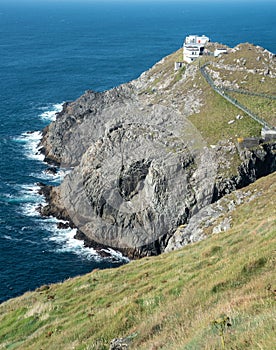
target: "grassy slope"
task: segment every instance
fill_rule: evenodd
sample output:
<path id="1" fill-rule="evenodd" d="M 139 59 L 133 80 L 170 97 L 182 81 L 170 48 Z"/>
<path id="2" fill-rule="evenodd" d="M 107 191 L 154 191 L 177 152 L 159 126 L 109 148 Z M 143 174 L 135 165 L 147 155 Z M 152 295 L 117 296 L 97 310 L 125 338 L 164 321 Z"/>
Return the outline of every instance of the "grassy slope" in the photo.
<path id="1" fill-rule="evenodd" d="M 236 115 L 241 114 L 241 111 L 211 89 L 203 77 L 200 77 L 201 81 L 201 86 L 204 86 L 204 95 L 205 103 L 200 112 L 191 116 L 190 119 L 191 121 L 201 133 L 208 144 L 217 144 L 220 140 L 231 139 L 235 140 L 239 137 L 250 137 L 259 136 L 261 132 L 261 126 L 248 116 L 244 115 L 243 119 L 236 121 Z M 231 120 L 235 120 L 234 124 L 228 124 Z"/>
<path id="2" fill-rule="evenodd" d="M 271 125 L 273 126 L 276 125 L 276 100 L 269 99 L 267 98 L 254 96 L 250 96 L 238 93 L 229 93 L 229 95 L 236 99 L 240 103 L 248 108 L 253 112 L 259 116 Z"/>
<path id="3" fill-rule="evenodd" d="M 198 68 L 198 60 L 193 64 L 195 71 L 194 76 L 185 77 L 186 66 L 176 72 L 174 70 L 174 62 L 182 60 L 182 49 L 181 49 L 161 60 L 163 62 L 156 65 L 146 73 L 147 79 L 143 88 L 140 93 L 141 95 L 145 94 L 150 101 L 155 104 L 159 103 L 170 106 L 174 100 L 177 103 L 179 112 L 182 112 L 187 96 L 199 93 L 202 105 L 199 113 L 195 113 L 189 116 L 189 119 L 199 131 L 207 144 L 216 144 L 221 140 L 236 139 L 239 137 L 245 137 L 260 136 L 262 126 L 253 120 L 212 90 L 201 74 Z M 242 49 L 241 52 L 224 56 L 231 62 L 235 59 L 243 54 Z M 208 57 L 208 61 L 215 61 L 221 62 L 219 58 Z M 257 75 L 252 78 L 259 88 L 258 82 L 259 76 Z M 245 115 L 242 120 L 236 120 L 236 116 L 240 114 Z M 223 76 L 224 72 L 222 68 L 219 73 Z M 244 74 L 240 74 L 238 78 L 242 79 Z M 236 121 L 232 124 L 227 123 L 232 120 Z M 272 115 L 268 110 L 266 114 Z M 207 59 L 204 57 L 202 63 Z M 230 79 L 227 72 L 227 79 Z M 252 97 L 253 101 L 257 98 Z M 271 81 L 268 82 L 273 85 Z"/>
<path id="4" fill-rule="evenodd" d="M 132 349 L 172 349 L 222 349 L 221 340 L 218 332 L 212 324 L 222 313 L 230 317 L 231 326 L 225 333 L 226 349 L 273 349 L 275 338 L 275 320 L 276 314 L 274 289 L 276 279 L 275 264 L 276 228 L 275 222 L 276 172 L 243 190 L 262 195 L 238 207 L 232 214 L 232 228 L 227 232 L 211 236 L 204 241 L 185 247 L 178 251 L 152 258 L 146 258 L 115 269 L 93 272 L 84 276 L 68 280 L 61 284 L 51 285 L 49 289 L 26 293 L 21 297 L 11 300 L 0 305 L 0 349 L 108 349 L 111 338 L 133 335 Z"/>
<path id="5" fill-rule="evenodd" d="M 230 67 L 235 66 L 239 68 L 235 71 L 233 71 L 222 68 L 215 67 L 211 65 L 211 69 L 215 72 L 219 73 L 220 78 L 224 81 L 229 81 L 233 86 L 236 82 L 240 88 L 249 92 L 265 94 L 276 97 L 276 90 L 275 77 L 270 75 L 266 75 L 259 73 L 265 69 L 271 70 L 275 76 L 275 58 L 273 62 L 269 57 L 269 53 L 261 48 L 250 44 L 242 44 L 237 46 L 238 50 L 227 55 L 223 55 L 219 58 L 208 58 L 208 61 Z M 276 107 L 276 101 L 270 99 L 234 93 L 228 93 L 239 102 L 263 119 L 275 127 L 276 119 L 275 115 Z M 251 129 L 252 136 L 256 130 Z M 244 112 L 239 111 L 243 116 Z M 204 62 L 205 58 L 202 59 Z"/>

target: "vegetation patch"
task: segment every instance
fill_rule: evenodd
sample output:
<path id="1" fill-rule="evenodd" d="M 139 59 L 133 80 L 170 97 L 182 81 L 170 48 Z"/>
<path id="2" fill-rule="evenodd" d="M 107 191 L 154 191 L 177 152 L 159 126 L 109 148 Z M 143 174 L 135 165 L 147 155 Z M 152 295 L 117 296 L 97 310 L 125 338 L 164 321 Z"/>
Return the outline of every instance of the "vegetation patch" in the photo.
<path id="1" fill-rule="evenodd" d="M 189 118 L 191 121 L 200 132 L 208 144 L 217 144 L 220 140 L 231 139 L 235 140 L 239 137 L 245 138 L 248 137 L 259 137 L 261 132 L 261 125 L 248 116 L 244 116 L 240 121 L 236 118 L 241 112 L 240 110 L 211 89 L 211 88 L 207 83 L 204 95 L 204 104 L 199 113 L 193 115 Z"/>
<path id="2" fill-rule="evenodd" d="M 234 98 L 239 102 L 268 123 L 274 126 L 276 126 L 276 100 L 262 97 L 246 95 L 247 94 L 236 93 L 232 92 L 228 92 L 228 94 Z"/>
<path id="3" fill-rule="evenodd" d="M 263 193 L 250 202 L 245 202 L 232 212 L 232 228 L 227 232 L 214 235 L 203 241 L 185 247 L 178 251 L 151 258 L 145 258 L 114 269 L 98 271 L 54 285 L 40 292 L 29 292 L 21 297 L 10 300 L 0 305 L 0 349 L 48 350 L 67 349 L 85 350 L 89 349 L 108 350 L 111 339 L 130 337 L 129 349 L 145 350 L 154 349 L 178 350 L 189 349 L 222 349 L 222 336 L 226 349 L 253 349 L 258 342 L 264 349 L 272 349 L 275 341 L 275 331 L 273 324 L 276 314 L 274 290 L 276 288 L 275 259 L 276 232 L 274 203 L 276 198 L 276 174 L 272 174 L 249 186 L 245 191 Z M 229 318 L 231 326 L 224 326 L 222 314 Z M 54 299 L 48 299 L 48 295 L 54 295 Z M 218 328 L 214 325 L 216 320 Z"/>

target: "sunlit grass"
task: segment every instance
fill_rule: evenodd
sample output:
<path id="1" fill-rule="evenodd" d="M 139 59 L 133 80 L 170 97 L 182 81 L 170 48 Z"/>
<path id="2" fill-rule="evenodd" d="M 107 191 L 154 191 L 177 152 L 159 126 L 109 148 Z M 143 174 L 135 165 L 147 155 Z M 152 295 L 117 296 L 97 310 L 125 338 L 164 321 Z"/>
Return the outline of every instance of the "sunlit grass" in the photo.
<path id="1" fill-rule="evenodd" d="M 109 342 L 116 337 L 132 336 L 132 349 L 220 349 L 221 340 L 211 323 L 225 313 L 230 319 L 232 324 L 225 334 L 225 342 L 228 348 L 241 349 L 257 349 L 256 344 L 262 349 L 272 349 L 275 335 L 274 323 L 276 314 L 273 290 L 275 286 L 275 252 L 276 240 L 275 185 L 276 173 L 264 178 L 259 180 L 248 188 L 253 193 L 263 193 L 250 202 L 242 204 L 232 214 L 232 228 L 227 232 L 211 236 L 204 241 L 186 247 L 178 251 L 152 258 L 146 258 L 115 269 L 93 272 L 84 276 L 68 280 L 61 284 L 51 285 L 49 289 L 27 293 L 21 297 L 3 303 L 0 307 L 0 349 L 109 349 Z"/>

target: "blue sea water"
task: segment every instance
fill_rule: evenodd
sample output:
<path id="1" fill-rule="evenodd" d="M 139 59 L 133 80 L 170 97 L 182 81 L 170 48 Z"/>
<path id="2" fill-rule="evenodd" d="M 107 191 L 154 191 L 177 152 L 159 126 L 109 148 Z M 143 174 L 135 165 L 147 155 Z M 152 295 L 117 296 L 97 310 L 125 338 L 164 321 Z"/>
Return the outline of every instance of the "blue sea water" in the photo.
<path id="1" fill-rule="evenodd" d="M 42 219 L 35 209 L 44 199 L 37 194 L 37 183 L 42 181 L 51 184 L 58 184 L 63 173 L 53 176 L 45 174 L 47 166 L 36 149 L 41 135 L 39 131 L 51 121 L 63 102 L 74 100 L 88 89 L 102 91 L 135 78 L 163 57 L 179 48 L 187 34 L 205 34 L 215 41 L 234 46 L 241 42 L 249 42 L 260 45 L 276 53 L 276 2 L 272 1 L 213 1 L 124 1 L 83 1 L 41 0 L 33 1 L 21 0 L 0 1 L 0 169 L 0 302 L 46 283 L 55 282 L 99 268 L 115 267 L 121 264 L 122 260 L 114 261 L 99 258 L 93 251 L 83 247 L 82 243 L 73 239 L 74 230 L 57 230 L 55 219 Z"/>

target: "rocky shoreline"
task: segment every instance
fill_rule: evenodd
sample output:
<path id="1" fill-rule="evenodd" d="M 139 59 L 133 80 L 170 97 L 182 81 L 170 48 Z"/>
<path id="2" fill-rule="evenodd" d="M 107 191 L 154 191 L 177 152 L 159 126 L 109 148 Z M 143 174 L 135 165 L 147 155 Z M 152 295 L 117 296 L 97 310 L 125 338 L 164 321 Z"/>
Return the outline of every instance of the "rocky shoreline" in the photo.
<path id="1" fill-rule="evenodd" d="M 195 220 L 196 215 L 227 194 L 239 189 L 276 170 L 276 143 L 260 140 L 257 146 L 241 149 L 235 137 L 225 138 L 223 131 L 220 140 L 212 145 L 207 143 L 201 133 L 190 120 L 188 116 L 197 115 L 207 102 L 204 96 L 206 88 L 199 76 L 199 70 L 196 65 L 186 65 L 181 74 L 170 71 L 175 54 L 160 61 L 152 68 L 133 81 L 101 93 L 88 91 L 74 102 L 64 104 L 61 112 L 57 114 L 56 120 L 44 129 L 40 149 L 50 166 L 70 168 L 70 172 L 58 187 L 51 187 L 41 184 L 40 193 L 46 197 L 47 205 L 39 210 L 42 216 L 52 215 L 67 222 L 69 226 L 79 229 L 76 237 L 103 254 L 110 248 L 118 251 L 132 259 L 159 254 L 174 247 L 172 242 L 177 241 L 176 246 L 181 242 L 194 241 L 193 230 L 183 233 L 186 239 L 181 239 L 178 228 Z M 226 120 L 225 127 L 231 128 Z M 199 235 L 197 239 L 204 238 Z"/>
<path id="2" fill-rule="evenodd" d="M 105 245 L 92 240 L 87 237 L 84 233 L 79 230 L 71 219 L 70 216 L 64 208 L 63 209 L 56 205 L 57 201 L 57 196 L 55 187 L 47 185 L 42 183 L 38 183 L 39 189 L 38 193 L 44 197 L 47 204 L 38 208 L 39 213 L 43 217 L 48 217 L 52 216 L 63 221 L 58 223 L 57 224 L 57 228 L 60 229 L 76 228 L 77 230 L 76 234 L 73 238 L 83 241 L 85 247 L 92 248 L 97 251 L 98 255 L 104 257 L 109 257 L 112 255 L 107 251 L 110 249 L 117 251 L 121 253 L 125 256 L 131 259 L 141 258 L 143 255 L 143 247 L 139 248 L 141 250 L 125 249 Z M 153 243 L 151 251 L 154 253 L 151 255 L 157 255 L 161 253 L 159 246 L 158 246 L 157 242 Z"/>
<path id="3" fill-rule="evenodd" d="M 47 204 L 44 206 L 40 205 L 37 210 L 42 217 L 48 217 L 52 216 L 56 218 L 61 221 L 57 223 L 57 229 L 67 229 L 69 228 L 78 230 L 73 238 L 80 240 L 84 242 L 84 246 L 88 248 L 92 248 L 97 251 L 98 255 L 104 258 L 113 256 L 109 250 L 110 249 L 116 250 L 126 256 L 130 256 L 126 252 L 101 244 L 98 243 L 87 238 L 75 225 L 71 219 L 70 216 L 65 209 L 62 209 L 57 206 L 56 203 L 57 202 L 56 197 L 55 187 L 45 184 L 40 182 L 36 184 L 40 187 L 38 193 L 43 196 Z M 132 257 L 135 258 L 135 256 Z"/>
<path id="4" fill-rule="evenodd" d="M 85 246 L 96 250 L 101 257 L 110 257 L 111 255 L 108 251 L 110 248 L 121 253 L 128 258 L 133 259 L 161 254 L 162 252 L 177 249 L 184 245 L 203 239 L 202 228 L 208 220 L 208 225 L 216 221 L 216 219 L 224 214 L 221 210 L 220 203 L 222 198 L 227 202 L 224 198 L 229 193 L 234 192 L 238 194 L 237 190 L 245 187 L 259 178 L 268 175 L 276 170 L 276 162 L 275 158 L 276 150 L 276 143 L 262 144 L 263 150 L 257 152 L 246 150 L 243 155 L 244 161 L 239 168 L 239 173 L 237 176 L 227 179 L 220 183 L 214 183 L 213 196 L 211 203 L 205 206 L 189 218 L 185 223 L 185 230 L 182 223 L 172 235 L 167 235 L 149 245 L 142 246 L 137 249 L 133 249 L 114 247 L 97 242 L 89 238 L 75 225 L 66 209 L 61 206 L 57 188 L 40 183 L 38 184 L 40 187 L 39 194 L 43 195 L 46 201 L 47 205 L 39 208 L 40 215 L 47 217 L 53 216 L 60 220 L 65 221 L 57 224 L 57 227 L 61 229 L 73 228 L 77 228 L 77 232 L 75 238 L 83 241 Z M 218 227 L 224 227 L 225 222 L 222 222 Z M 228 221 L 226 227 L 230 228 Z M 220 230 L 224 231 L 225 227 Z"/>

